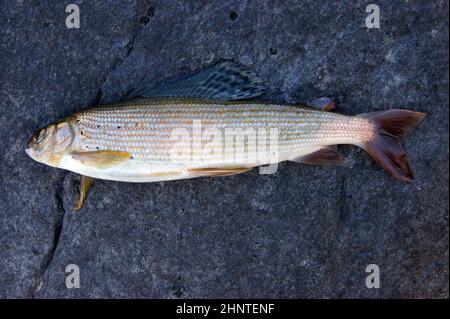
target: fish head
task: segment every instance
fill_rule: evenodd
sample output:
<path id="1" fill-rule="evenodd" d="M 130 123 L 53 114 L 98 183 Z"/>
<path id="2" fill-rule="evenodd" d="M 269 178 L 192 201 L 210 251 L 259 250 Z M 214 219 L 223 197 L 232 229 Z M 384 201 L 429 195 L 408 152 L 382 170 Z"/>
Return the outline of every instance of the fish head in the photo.
<path id="1" fill-rule="evenodd" d="M 61 159 L 65 154 L 69 153 L 75 136 L 75 132 L 71 122 L 63 120 L 59 122 L 51 124 L 35 132 L 28 142 L 26 152 L 31 158 L 37 161 L 57 168 Z"/>

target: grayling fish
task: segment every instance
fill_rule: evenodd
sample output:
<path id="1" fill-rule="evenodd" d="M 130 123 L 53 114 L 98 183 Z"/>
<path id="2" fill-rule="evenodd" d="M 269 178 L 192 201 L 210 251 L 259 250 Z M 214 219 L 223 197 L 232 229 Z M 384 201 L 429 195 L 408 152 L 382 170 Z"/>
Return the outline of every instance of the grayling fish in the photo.
<path id="1" fill-rule="evenodd" d="M 350 116 L 341 115 L 330 111 L 335 107 L 329 98 L 316 99 L 307 105 L 293 105 L 248 100 L 266 92 L 262 82 L 251 70 L 229 61 L 225 61 L 157 89 L 139 92 L 141 98 L 109 105 L 100 106 L 76 113 L 35 133 L 28 143 L 27 154 L 35 160 L 48 165 L 69 170 L 82 175 L 80 193 L 75 209 L 81 208 L 93 178 L 130 182 L 149 182 L 182 179 L 204 176 L 225 176 L 247 172 L 257 166 L 287 161 L 324 165 L 339 163 L 342 158 L 335 145 L 350 144 L 363 148 L 393 177 L 406 182 L 412 180 L 412 174 L 399 138 L 410 128 L 414 127 L 426 114 L 409 110 L 395 109 Z"/>

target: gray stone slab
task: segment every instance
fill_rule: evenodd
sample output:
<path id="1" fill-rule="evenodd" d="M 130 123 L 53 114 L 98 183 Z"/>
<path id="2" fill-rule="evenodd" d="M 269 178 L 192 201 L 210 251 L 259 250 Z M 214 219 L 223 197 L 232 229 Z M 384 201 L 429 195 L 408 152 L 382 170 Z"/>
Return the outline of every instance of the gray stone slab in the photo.
<path id="1" fill-rule="evenodd" d="M 48 1 L 24 1 L 5 3 L 0 14 L 2 21 L 0 114 L 1 118 L 0 243 L 0 297 L 75 298 L 96 297 L 203 298 L 224 297 L 351 298 L 448 298 L 448 1 L 377 2 L 381 9 L 381 29 L 366 29 L 366 2 L 284 1 L 139 1 L 74 1 L 81 9 L 81 29 L 67 29 L 65 25 L 65 4 Z M 72 113 L 98 103 L 118 100 L 139 84 L 154 85 L 228 57 L 254 68 L 272 90 L 265 99 L 297 102 L 328 95 L 337 100 L 337 113 L 354 114 L 390 108 L 409 108 L 429 113 L 425 120 L 403 141 L 416 176 L 411 184 L 400 183 L 383 172 L 363 150 L 344 146 L 345 162 L 333 167 L 313 167 L 283 162 L 275 175 L 259 175 L 257 171 L 237 176 L 145 184 L 96 181 L 81 212 L 71 211 L 77 193 L 79 176 L 33 162 L 24 152 L 26 141 L 36 129 Z M 381 289 L 367 289 L 365 267 L 372 263 L 380 266 Z M 66 289 L 66 265 L 75 264 L 81 268 L 81 288 Z"/>

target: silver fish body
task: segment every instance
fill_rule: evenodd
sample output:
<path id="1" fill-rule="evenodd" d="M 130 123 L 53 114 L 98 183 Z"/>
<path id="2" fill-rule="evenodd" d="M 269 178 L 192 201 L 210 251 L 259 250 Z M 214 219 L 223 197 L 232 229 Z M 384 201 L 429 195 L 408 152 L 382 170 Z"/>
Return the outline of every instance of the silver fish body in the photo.
<path id="1" fill-rule="evenodd" d="M 216 168 L 251 167 L 289 160 L 295 160 L 329 145 L 344 144 L 361 145 L 374 134 L 373 126 L 368 119 L 356 116 L 345 116 L 330 112 L 316 110 L 305 106 L 299 107 L 283 104 L 247 102 L 231 102 L 183 99 L 143 99 L 115 105 L 95 108 L 74 114 L 71 120 L 76 136 L 72 152 L 113 151 L 128 152 L 131 156 L 129 160 L 107 168 L 85 165 L 68 154 L 63 156 L 58 167 L 96 178 L 132 182 L 148 182 L 201 176 L 198 170 Z M 276 152 L 275 156 L 270 155 L 271 150 Z"/>

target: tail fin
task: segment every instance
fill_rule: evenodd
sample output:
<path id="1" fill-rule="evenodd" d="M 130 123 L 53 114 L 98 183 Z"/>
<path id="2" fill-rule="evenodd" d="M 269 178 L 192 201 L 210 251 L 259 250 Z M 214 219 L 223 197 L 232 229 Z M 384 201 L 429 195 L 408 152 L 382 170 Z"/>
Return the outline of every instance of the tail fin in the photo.
<path id="1" fill-rule="evenodd" d="M 362 116 L 368 119 L 375 127 L 375 137 L 362 146 L 373 158 L 380 165 L 395 178 L 405 182 L 411 181 L 413 177 L 412 172 L 407 160 L 405 151 L 400 141 L 400 137 L 406 134 L 408 130 L 414 127 L 424 118 L 426 114 L 409 110 L 394 109 L 386 111 L 381 111 L 364 114 Z"/>

